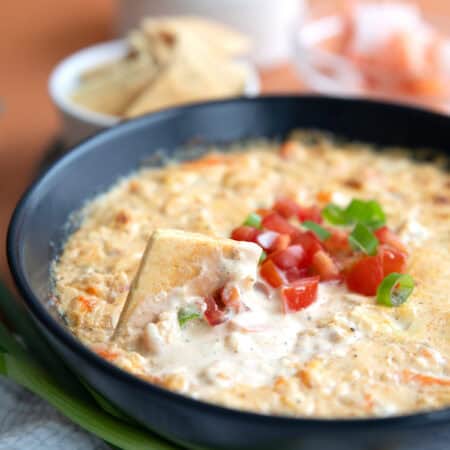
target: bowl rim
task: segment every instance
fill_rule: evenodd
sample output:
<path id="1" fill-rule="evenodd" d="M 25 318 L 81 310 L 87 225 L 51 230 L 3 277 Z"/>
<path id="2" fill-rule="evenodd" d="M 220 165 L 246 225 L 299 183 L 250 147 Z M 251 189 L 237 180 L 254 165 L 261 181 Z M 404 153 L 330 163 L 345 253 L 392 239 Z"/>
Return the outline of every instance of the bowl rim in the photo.
<path id="1" fill-rule="evenodd" d="M 43 303 L 33 291 L 27 280 L 23 266 L 20 237 L 28 207 L 33 203 L 34 197 L 45 183 L 53 174 L 62 170 L 73 161 L 91 151 L 95 151 L 95 144 L 112 139 L 124 131 L 145 125 L 155 124 L 187 114 L 191 111 L 229 104 L 264 103 L 274 103 L 286 101 L 307 101 L 345 103 L 376 106 L 382 109 L 390 108 L 404 114 L 413 111 L 432 117 L 450 121 L 448 116 L 420 108 L 401 105 L 395 103 L 356 98 L 345 98 L 316 95 L 267 95 L 254 98 L 239 98 L 197 103 L 163 110 L 125 121 L 114 127 L 103 131 L 82 141 L 44 171 L 27 189 L 17 204 L 9 224 L 6 243 L 8 264 L 15 284 L 34 320 L 38 322 L 58 341 L 75 353 L 89 365 L 93 365 L 97 370 L 106 371 L 114 377 L 166 400 L 181 402 L 184 406 L 200 409 L 207 413 L 227 416 L 249 422 L 265 424 L 270 423 L 283 427 L 303 427 L 312 430 L 326 428 L 335 431 L 348 431 L 356 426 L 360 430 L 364 429 L 373 430 L 379 427 L 402 429 L 429 425 L 450 424 L 450 407 L 408 414 L 383 417 L 345 418 L 321 418 L 263 414 L 256 412 L 235 409 L 200 400 L 172 391 L 143 380 L 107 361 L 92 351 L 79 340 L 65 327 L 54 318 Z"/>
<path id="2" fill-rule="evenodd" d="M 105 41 L 90 45 L 72 53 L 61 60 L 53 69 L 48 79 L 47 88 L 53 103 L 58 108 L 66 115 L 84 123 L 99 127 L 110 127 L 127 120 L 126 118 L 100 113 L 78 105 L 70 99 L 70 93 L 61 86 L 61 80 L 67 77 L 75 79 L 81 74 L 80 67 L 84 65 L 79 63 L 89 56 L 99 55 L 100 61 L 92 65 L 84 64 L 85 68 L 92 67 L 116 59 L 125 53 L 127 46 L 126 39 L 115 39 L 113 40 Z M 260 90 L 260 81 L 258 73 L 255 66 L 249 61 L 239 57 L 234 60 L 246 70 L 246 78 L 243 96 L 253 97 L 259 94 Z"/>

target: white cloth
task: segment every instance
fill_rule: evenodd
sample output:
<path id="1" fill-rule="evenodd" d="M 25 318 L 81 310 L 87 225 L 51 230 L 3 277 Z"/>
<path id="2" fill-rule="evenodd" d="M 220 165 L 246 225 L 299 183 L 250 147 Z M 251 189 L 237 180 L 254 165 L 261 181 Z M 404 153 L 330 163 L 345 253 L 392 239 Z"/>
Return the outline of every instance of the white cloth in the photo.
<path id="1" fill-rule="evenodd" d="M 0 377 L 0 450 L 110 450 L 109 446 L 102 441 L 84 431 L 76 425 L 72 423 L 50 405 L 33 394 L 7 379 Z"/>

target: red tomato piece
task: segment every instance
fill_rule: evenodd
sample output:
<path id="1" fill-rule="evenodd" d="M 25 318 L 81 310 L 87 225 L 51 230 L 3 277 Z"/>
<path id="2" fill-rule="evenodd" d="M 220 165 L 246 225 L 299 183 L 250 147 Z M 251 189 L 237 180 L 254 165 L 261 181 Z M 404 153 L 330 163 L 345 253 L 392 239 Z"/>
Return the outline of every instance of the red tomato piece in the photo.
<path id="1" fill-rule="evenodd" d="M 283 287 L 281 291 L 283 303 L 283 308 L 285 313 L 298 311 L 307 307 L 313 303 L 316 299 L 317 295 L 319 280 L 318 275 L 313 277 L 303 278 L 293 283 L 289 286 Z"/>
<path id="2" fill-rule="evenodd" d="M 283 280 L 278 270 L 273 262 L 269 258 L 261 265 L 260 272 L 263 279 L 270 285 L 275 288 L 279 287 L 283 284 Z"/>
<path id="3" fill-rule="evenodd" d="M 380 255 L 374 256 L 365 256 L 358 260 L 350 269 L 346 278 L 346 283 L 349 290 L 364 295 L 371 296 L 375 295 L 378 287 L 384 277 L 383 265 L 383 261 Z"/>
<path id="4" fill-rule="evenodd" d="M 241 241 L 256 242 L 259 232 L 259 230 L 253 227 L 247 226 L 240 226 L 233 230 L 231 234 L 231 238 L 238 241 Z"/>
<path id="5" fill-rule="evenodd" d="M 232 285 L 226 285 L 220 292 L 220 299 L 222 304 L 227 308 L 232 309 L 235 313 L 239 312 L 241 306 L 240 295 L 239 291 L 237 287 Z"/>
<path id="6" fill-rule="evenodd" d="M 406 269 L 407 255 L 396 248 L 384 245 L 380 247 L 379 253 L 382 255 L 383 261 L 383 265 L 384 277 L 394 272 L 400 273 L 404 273 Z"/>
<path id="7" fill-rule="evenodd" d="M 206 309 L 204 313 L 204 316 L 209 325 L 214 326 L 218 325 L 225 322 L 227 320 L 227 316 L 226 312 L 221 309 L 220 308 L 215 299 L 214 296 L 207 296 L 204 300 L 206 305 Z"/>
<path id="8" fill-rule="evenodd" d="M 407 254 L 407 250 L 405 246 L 401 241 L 399 237 L 391 230 L 387 226 L 383 226 L 374 232 L 375 235 L 381 244 L 386 244 L 393 248 L 395 248 L 402 252 Z"/>
<path id="9" fill-rule="evenodd" d="M 291 199 L 286 197 L 282 197 L 277 200 L 273 206 L 273 210 L 285 218 L 289 219 L 297 215 L 301 208 L 298 203 Z"/>
<path id="10" fill-rule="evenodd" d="M 311 231 L 307 231 L 305 232 L 301 232 L 296 235 L 292 240 L 292 244 L 298 244 L 302 246 L 305 251 L 306 257 L 303 262 L 308 266 L 311 262 L 313 257 L 316 252 L 323 249 L 322 245 L 316 235 Z"/>
<path id="11" fill-rule="evenodd" d="M 319 275 L 321 280 L 324 281 L 335 280 L 340 278 L 340 273 L 339 269 L 336 264 L 333 260 L 331 256 L 323 250 L 318 250 L 314 255 L 312 259 L 311 265 L 311 269 L 315 274 Z"/>
<path id="12" fill-rule="evenodd" d="M 342 230 L 332 229 L 330 237 L 323 241 L 322 245 L 330 254 L 334 255 L 338 253 L 346 253 L 351 252 L 351 247 L 348 240 L 348 233 Z"/>
<path id="13" fill-rule="evenodd" d="M 301 207 L 297 214 L 298 218 L 300 222 L 308 221 L 312 221 L 318 223 L 322 223 L 323 220 L 321 214 L 321 210 L 318 206 L 312 205 L 314 206 L 306 207 Z"/>
<path id="14" fill-rule="evenodd" d="M 291 241 L 291 237 L 287 234 L 279 234 L 272 247 L 270 250 L 272 252 L 276 252 L 284 250 L 288 247 Z"/>
<path id="15" fill-rule="evenodd" d="M 269 230 L 263 232 L 259 234 L 256 241 L 262 248 L 268 252 L 273 252 L 280 251 L 285 249 L 289 246 L 291 239 L 289 235 L 285 234 L 281 234 L 274 231 Z"/>
<path id="16" fill-rule="evenodd" d="M 293 236 L 298 232 L 298 228 L 297 228 L 291 224 L 284 218 L 280 215 L 275 212 L 270 214 L 269 214 L 263 218 L 262 223 L 263 227 L 269 230 L 275 231 L 281 234 L 287 234 Z"/>
<path id="17" fill-rule="evenodd" d="M 277 252 L 271 255 L 270 254 L 270 258 L 275 264 L 278 267 L 285 270 L 295 267 L 299 267 L 302 261 L 305 257 L 305 251 L 301 245 L 291 245 L 285 249 Z"/>
<path id="18" fill-rule="evenodd" d="M 285 276 L 288 283 L 292 283 L 300 279 L 307 277 L 308 273 L 308 269 L 306 268 L 292 267 L 291 268 L 286 270 L 285 272 Z"/>

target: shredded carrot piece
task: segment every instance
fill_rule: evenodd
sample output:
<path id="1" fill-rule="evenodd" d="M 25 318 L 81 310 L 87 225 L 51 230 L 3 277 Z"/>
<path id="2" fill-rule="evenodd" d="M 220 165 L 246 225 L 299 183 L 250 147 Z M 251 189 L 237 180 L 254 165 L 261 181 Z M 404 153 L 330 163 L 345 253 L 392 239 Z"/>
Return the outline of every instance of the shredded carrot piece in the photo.
<path id="1" fill-rule="evenodd" d="M 280 389 L 286 386 L 287 382 L 285 378 L 281 376 L 280 376 L 276 378 L 274 382 L 274 388 L 276 389 Z"/>
<path id="2" fill-rule="evenodd" d="M 286 141 L 280 146 L 279 151 L 279 156 L 284 159 L 289 159 L 293 154 L 297 146 L 295 142 L 291 141 Z"/>
<path id="3" fill-rule="evenodd" d="M 373 398 L 371 394 L 365 394 L 364 396 L 365 406 L 367 411 L 371 411 L 373 410 L 374 404 Z"/>
<path id="4" fill-rule="evenodd" d="M 297 375 L 305 386 L 309 388 L 313 387 L 312 386 L 311 377 L 309 371 L 306 369 L 302 369 L 297 372 Z"/>
<path id="5" fill-rule="evenodd" d="M 85 292 L 90 295 L 97 296 L 99 295 L 99 293 L 98 289 L 94 286 L 88 286 L 85 288 Z"/>
<path id="6" fill-rule="evenodd" d="M 118 354 L 117 353 L 106 350 L 98 350 L 97 353 L 98 355 L 107 360 L 111 361 L 117 358 Z"/>
<path id="7" fill-rule="evenodd" d="M 439 385 L 444 386 L 450 386 L 450 378 L 442 378 L 434 376 L 421 374 L 408 370 L 403 370 L 402 377 L 405 382 L 415 382 L 425 386 Z"/>
<path id="8" fill-rule="evenodd" d="M 207 167 L 215 165 L 224 164 L 230 160 L 225 155 L 217 154 L 211 154 L 203 157 L 199 159 L 192 161 L 188 161 L 182 164 L 182 168 L 194 169 Z"/>
<path id="9" fill-rule="evenodd" d="M 328 203 L 331 201 L 332 197 L 332 193 L 328 191 L 320 191 L 316 194 L 316 198 L 318 202 L 324 203 Z"/>
<path id="10" fill-rule="evenodd" d="M 256 210 L 256 214 L 257 214 L 262 218 L 263 218 L 269 214 L 272 213 L 272 210 L 268 209 L 261 208 Z"/>
<path id="11" fill-rule="evenodd" d="M 84 296 L 80 296 L 79 295 L 78 300 L 82 306 L 86 311 L 91 312 L 93 311 L 93 306 L 91 302 L 86 298 Z"/>

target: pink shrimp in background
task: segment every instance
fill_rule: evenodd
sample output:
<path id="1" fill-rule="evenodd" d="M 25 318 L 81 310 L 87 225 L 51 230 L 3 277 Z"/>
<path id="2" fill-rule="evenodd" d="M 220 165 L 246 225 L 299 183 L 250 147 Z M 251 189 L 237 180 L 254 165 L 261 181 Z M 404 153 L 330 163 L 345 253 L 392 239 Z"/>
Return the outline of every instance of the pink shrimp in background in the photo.
<path id="1" fill-rule="evenodd" d="M 391 91 L 401 94 L 412 95 L 441 96 L 449 93 L 448 73 L 446 73 L 446 57 L 450 44 L 438 31 L 425 21 L 418 7 L 409 3 L 395 2 L 361 3 L 349 0 L 344 17 L 345 26 L 342 35 L 342 51 L 360 70 L 364 77 L 368 89 Z"/>

